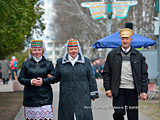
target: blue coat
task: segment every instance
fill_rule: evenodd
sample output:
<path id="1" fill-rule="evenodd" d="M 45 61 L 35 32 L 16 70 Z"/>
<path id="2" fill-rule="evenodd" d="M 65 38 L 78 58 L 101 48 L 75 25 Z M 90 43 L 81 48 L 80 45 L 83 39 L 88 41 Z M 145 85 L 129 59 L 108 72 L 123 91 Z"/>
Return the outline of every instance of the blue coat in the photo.
<path id="1" fill-rule="evenodd" d="M 91 61 L 87 58 L 83 57 L 84 58 L 83 60 L 80 54 L 78 60 L 73 67 L 71 63 L 70 63 L 68 59 L 68 55 L 67 54 L 66 58 L 61 58 L 57 60 L 56 68 L 55 68 L 58 75 L 58 77 L 60 81 L 60 94 L 59 103 L 58 116 L 58 120 L 74 120 L 74 112 L 76 115 L 76 119 L 79 120 L 93 120 L 92 111 L 89 107 L 91 107 L 91 98 L 98 98 L 98 94 L 96 81 L 94 75 L 90 62 Z"/>

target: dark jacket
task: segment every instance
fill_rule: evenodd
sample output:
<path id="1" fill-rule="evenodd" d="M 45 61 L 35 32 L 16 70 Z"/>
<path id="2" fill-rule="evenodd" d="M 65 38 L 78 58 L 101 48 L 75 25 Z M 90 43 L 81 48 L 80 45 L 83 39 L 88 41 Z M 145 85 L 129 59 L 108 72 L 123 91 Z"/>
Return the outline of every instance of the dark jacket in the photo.
<path id="1" fill-rule="evenodd" d="M 50 105 L 52 104 L 53 96 L 52 89 L 50 84 L 56 82 L 55 73 L 55 71 L 51 61 L 46 60 L 44 57 L 37 63 L 32 57 L 28 60 L 23 62 L 23 63 L 19 76 L 18 80 L 21 84 L 25 86 L 24 88 L 24 92 L 23 105 L 25 106 L 32 107 L 36 107 L 46 105 Z M 42 86 L 37 86 L 31 85 L 31 79 L 36 78 L 38 77 L 40 77 L 43 79 L 43 83 Z M 49 74 L 53 75 L 53 77 L 47 78 L 47 74 Z"/>
<path id="2" fill-rule="evenodd" d="M 104 87 L 106 91 L 109 90 L 113 91 L 112 92 L 112 94 L 115 98 L 117 96 L 120 84 L 121 79 L 121 75 L 122 59 L 121 50 L 121 46 L 113 50 L 108 54 L 105 64 L 103 72 Z M 134 84 L 136 89 L 138 93 L 138 94 L 143 93 L 147 93 L 148 87 L 147 78 L 148 80 L 148 75 L 145 62 L 143 58 L 143 55 L 138 51 L 132 47 L 130 52 L 131 52 L 130 56 L 131 68 L 134 81 Z"/>
<path id="3" fill-rule="evenodd" d="M 55 68 L 60 80 L 60 92 L 59 103 L 58 116 L 58 120 L 74 120 L 74 111 L 76 114 L 76 119 L 79 120 L 93 120 L 91 108 L 91 98 L 97 98 L 98 96 L 97 86 L 96 82 L 91 65 L 90 60 L 87 58 L 83 57 L 84 59 L 82 60 L 80 55 L 78 61 L 76 62 L 74 66 L 72 66 L 68 59 L 67 55 L 66 58 L 62 59 L 62 58 L 57 60 L 56 68 Z"/>

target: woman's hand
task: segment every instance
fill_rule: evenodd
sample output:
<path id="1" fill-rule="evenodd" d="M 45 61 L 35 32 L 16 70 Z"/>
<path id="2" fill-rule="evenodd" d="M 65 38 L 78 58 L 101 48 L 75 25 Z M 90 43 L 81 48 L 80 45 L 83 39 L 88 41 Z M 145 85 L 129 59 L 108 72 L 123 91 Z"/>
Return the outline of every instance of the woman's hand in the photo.
<path id="1" fill-rule="evenodd" d="M 33 78 L 32 80 L 31 78 L 31 83 L 32 85 L 36 85 L 37 81 L 37 79 Z"/>
<path id="2" fill-rule="evenodd" d="M 42 78 L 38 77 L 37 80 L 37 86 L 41 86 L 43 83 L 43 82 Z"/>
<path id="3" fill-rule="evenodd" d="M 48 74 L 47 77 L 48 78 L 52 77 L 52 75 L 50 74 Z"/>
<path id="4" fill-rule="evenodd" d="M 44 83 L 43 82 L 42 78 L 38 77 L 37 79 L 33 78 L 35 79 L 32 79 L 32 85 L 36 86 L 40 86 Z"/>

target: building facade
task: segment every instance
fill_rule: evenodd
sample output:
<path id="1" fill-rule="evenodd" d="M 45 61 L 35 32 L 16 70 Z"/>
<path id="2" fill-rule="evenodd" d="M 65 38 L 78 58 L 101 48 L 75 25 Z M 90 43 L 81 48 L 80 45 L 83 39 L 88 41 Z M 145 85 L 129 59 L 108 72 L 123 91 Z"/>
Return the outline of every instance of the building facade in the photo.
<path id="1" fill-rule="evenodd" d="M 49 60 L 50 60 L 55 64 L 57 59 L 61 57 L 63 57 L 65 50 L 65 46 L 66 48 L 65 42 L 57 40 L 43 40 L 43 42 L 45 45 L 46 50 L 47 52 L 47 56 Z"/>

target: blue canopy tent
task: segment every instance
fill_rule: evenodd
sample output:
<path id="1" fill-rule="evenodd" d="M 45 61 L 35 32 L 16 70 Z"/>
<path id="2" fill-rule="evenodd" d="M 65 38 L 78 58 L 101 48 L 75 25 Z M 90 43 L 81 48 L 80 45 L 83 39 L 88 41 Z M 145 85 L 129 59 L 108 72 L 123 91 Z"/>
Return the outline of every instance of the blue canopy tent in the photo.
<path id="1" fill-rule="evenodd" d="M 121 45 L 121 40 L 119 32 L 120 31 L 116 32 L 99 40 L 92 45 L 92 48 L 98 48 L 96 49 L 101 48 L 116 48 Z M 131 37 L 133 38 L 131 45 L 136 48 L 141 48 L 143 46 L 145 49 L 147 46 L 151 46 L 155 45 L 156 41 L 153 40 L 142 36 L 134 33 L 135 34 Z"/>

